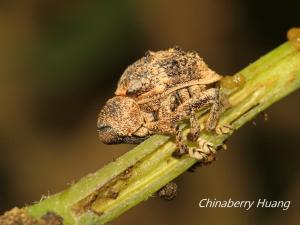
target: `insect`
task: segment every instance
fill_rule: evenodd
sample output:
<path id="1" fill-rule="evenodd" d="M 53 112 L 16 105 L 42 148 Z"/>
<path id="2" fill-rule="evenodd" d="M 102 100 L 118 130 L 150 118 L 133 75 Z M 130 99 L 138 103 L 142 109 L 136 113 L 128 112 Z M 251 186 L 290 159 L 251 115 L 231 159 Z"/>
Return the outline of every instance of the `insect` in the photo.
<path id="1" fill-rule="evenodd" d="M 160 198 L 165 200 L 170 201 L 176 198 L 177 194 L 178 187 L 176 183 L 172 182 L 171 182 L 167 184 L 157 192 L 158 197 L 160 197 Z"/>
<path id="2" fill-rule="evenodd" d="M 116 96 L 108 100 L 100 112 L 97 123 L 98 133 L 99 138 L 102 142 L 107 144 L 130 143 L 139 143 L 147 138 L 151 135 L 156 133 L 176 135 L 176 143 L 178 147 L 177 155 L 182 155 L 188 153 L 191 157 L 201 160 L 207 159 L 216 152 L 212 144 L 206 141 L 200 137 L 200 126 L 196 119 L 196 111 L 200 109 L 209 108 L 210 110 L 205 126 L 207 131 L 215 131 L 217 127 L 218 119 L 220 115 L 229 104 L 226 97 L 220 93 L 219 82 L 222 77 L 214 71 L 209 68 L 196 52 L 186 52 L 176 47 L 165 50 L 154 52 L 150 51 L 146 52 L 145 56 L 138 60 L 127 68 L 122 75 L 119 81 L 115 94 Z M 178 122 L 189 118 L 191 126 L 188 139 L 193 141 L 197 141 L 197 147 L 187 147 Z"/>

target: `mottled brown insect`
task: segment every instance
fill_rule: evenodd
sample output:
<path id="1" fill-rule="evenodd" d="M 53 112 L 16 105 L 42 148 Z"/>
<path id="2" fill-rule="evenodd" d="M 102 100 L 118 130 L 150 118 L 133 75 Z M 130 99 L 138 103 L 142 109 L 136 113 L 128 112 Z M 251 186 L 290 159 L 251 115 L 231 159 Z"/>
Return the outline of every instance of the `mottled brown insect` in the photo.
<path id="1" fill-rule="evenodd" d="M 178 187 L 176 183 L 172 182 L 171 182 L 167 184 L 158 191 L 157 192 L 158 197 L 160 197 L 160 198 L 165 200 L 170 201 L 176 198 L 178 190 Z"/>
<path id="2" fill-rule="evenodd" d="M 167 50 L 154 52 L 148 51 L 146 55 L 128 67 L 119 80 L 117 89 L 115 93 L 116 96 L 108 100 L 100 112 L 97 124 L 99 137 L 102 142 L 107 144 L 130 143 L 138 143 L 153 134 L 159 133 L 176 135 L 176 142 L 179 149 L 178 154 L 183 154 L 188 153 L 192 157 L 201 160 L 216 152 L 211 144 L 205 141 L 199 137 L 200 127 L 195 117 L 195 111 L 205 108 L 211 108 L 205 126 L 206 130 L 211 131 L 216 130 L 218 119 L 224 108 L 228 103 L 226 99 L 219 91 L 219 81 L 222 77 L 208 67 L 203 60 L 196 52 L 186 52 L 176 47 Z M 190 118 L 191 127 L 188 139 L 198 142 L 198 148 L 188 148 L 184 143 L 178 122 L 186 118 Z"/>

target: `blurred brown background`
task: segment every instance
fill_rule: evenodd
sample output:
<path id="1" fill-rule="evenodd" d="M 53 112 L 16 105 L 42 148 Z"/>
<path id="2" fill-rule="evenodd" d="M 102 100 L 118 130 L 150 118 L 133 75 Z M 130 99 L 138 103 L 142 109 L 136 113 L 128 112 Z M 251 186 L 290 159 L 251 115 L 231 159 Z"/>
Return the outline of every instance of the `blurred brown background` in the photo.
<path id="1" fill-rule="evenodd" d="M 108 146 L 101 144 L 96 135 L 96 119 L 98 111 L 103 104 L 113 93 L 119 76 L 128 65 L 143 55 L 147 49 L 157 50 L 180 45 L 184 50 L 197 50 L 210 66 L 221 74 L 232 74 L 238 71 L 284 41 L 287 29 L 293 26 L 300 26 L 300 0 L 272 1 L 246 0 L 189 0 L 185 1 L 173 0 L 120 1 L 112 0 L 95 1 L 25 0 L 0 0 L 0 196 L 0 213 L 15 206 L 22 206 L 39 200 L 41 196 L 55 193 L 65 188 L 67 184 L 87 174 L 96 170 L 133 147 L 128 145 Z M 174 225 L 219 224 L 297 224 L 300 220 L 299 212 L 300 206 L 299 153 L 300 147 L 299 90 L 267 110 L 270 119 L 265 122 L 261 116 L 256 119 L 256 126 L 250 123 L 244 127 L 228 141 L 229 151 L 220 153 L 217 162 L 208 167 L 199 169 L 196 173 L 186 173 L 176 180 L 179 185 L 179 195 L 175 201 L 167 202 L 154 198 L 141 204 L 111 223 L 115 225 L 126 224 L 170 224 Z M 226 200 L 230 198 L 237 200 L 257 200 L 262 197 L 271 200 L 292 200 L 291 207 L 286 212 L 279 209 L 253 209 L 249 211 L 242 209 L 198 209 L 198 202 L 203 198 Z"/>

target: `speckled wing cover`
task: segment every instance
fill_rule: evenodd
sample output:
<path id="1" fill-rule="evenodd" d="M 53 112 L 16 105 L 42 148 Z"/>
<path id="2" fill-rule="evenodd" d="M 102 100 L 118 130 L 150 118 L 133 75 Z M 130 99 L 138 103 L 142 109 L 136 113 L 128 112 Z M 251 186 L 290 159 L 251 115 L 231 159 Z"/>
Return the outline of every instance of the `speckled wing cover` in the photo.
<path id="1" fill-rule="evenodd" d="M 198 84 L 208 84 L 213 83 L 221 79 L 221 76 L 209 68 L 199 56 L 196 52 L 186 52 L 177 48 L 170 48 L 169 50 L 153 52 L 148 51 L 146 55 L 127 68 L 119 80 L 117 89 L 115 93 L 117 95 L 126 95 L 137 100 L 142 100 L 149 99 L 166 92 L 170 93 L 178 89 Z"/>

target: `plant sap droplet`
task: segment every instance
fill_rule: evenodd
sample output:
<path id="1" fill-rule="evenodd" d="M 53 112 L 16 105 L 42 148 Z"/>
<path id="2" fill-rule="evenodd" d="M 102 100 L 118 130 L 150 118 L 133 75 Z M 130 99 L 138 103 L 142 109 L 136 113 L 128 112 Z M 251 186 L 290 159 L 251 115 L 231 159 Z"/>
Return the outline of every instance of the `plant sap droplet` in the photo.
<path id="1" fill-rule="evenodd" d="M 237 74 L 233 76 L 226 76 L 221 79 L 220 83 L 222 87 L 229 89 L 231 89 L 243 86 L 244 85 L 246 80 L 244 76 L 241 74 Z"/>
<path id="2" fill-rule="evenodd" d="M 287 37 L 289 42 L 291 42 L 291 44 L 299 50 L 300 50 L 300 28 L 291 28 L 287 33 Z"/>

